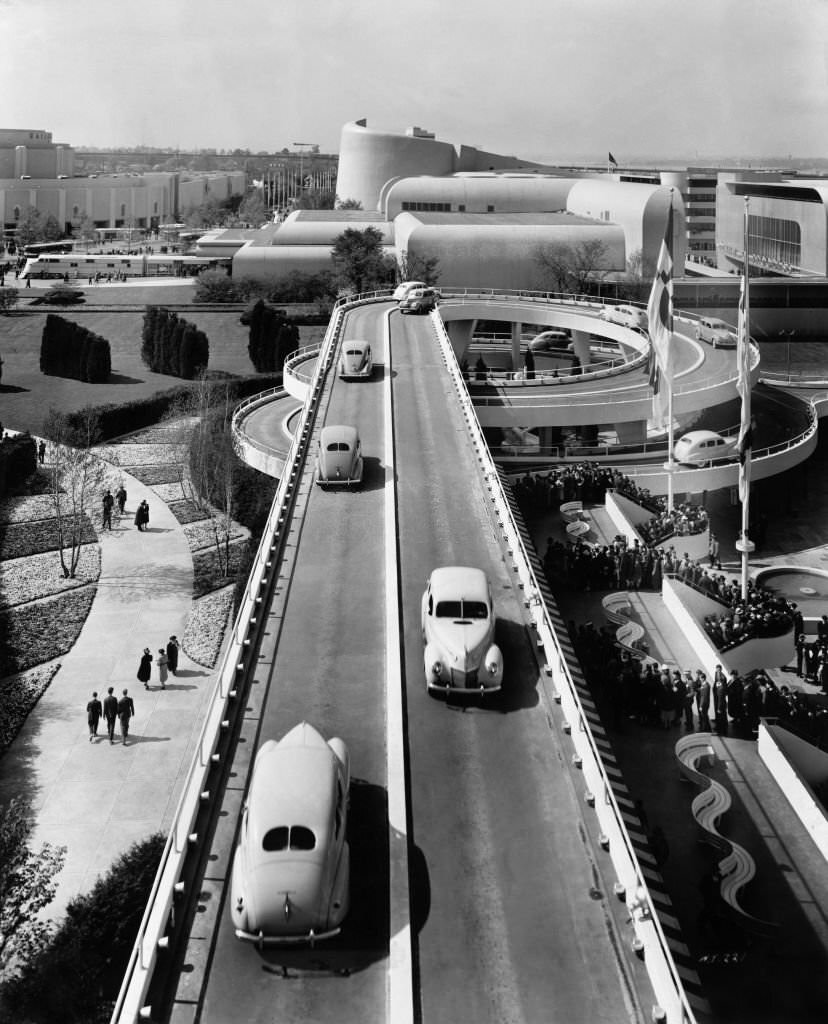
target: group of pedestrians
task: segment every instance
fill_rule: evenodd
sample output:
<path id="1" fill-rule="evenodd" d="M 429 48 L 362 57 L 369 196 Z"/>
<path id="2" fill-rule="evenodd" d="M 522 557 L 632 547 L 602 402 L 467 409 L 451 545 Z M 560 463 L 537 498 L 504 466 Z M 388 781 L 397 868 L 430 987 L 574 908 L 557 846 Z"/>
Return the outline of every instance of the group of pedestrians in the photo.
<path id="1" fill-rule="evenodd" d="M 144 684 L 145 689 L 149 689 L 149 685 L 152 675 L 153 660 L 157 668 L 158 680 L 162 689 L 166 689 L 166 681 L 170 672 L 174 677 L 177 673 L 180 644 L 175 635 L 171 635 L 165 647 L 159 648 L 157 656 L 154 660 L 149 647 L 145 647 L 139 663 L 137 674 L 138 680 Z"/>
<path id="2" fill-rule="evenodd" d="M 115 497 L 113 496 L 110 489 L 108 488 L 102 498 L 102 528 L 112 530 L 112 518 L 113 510 L 116 504 L 119 512 L 119 516 L 123 516 L 127 498 L 127 493 L 122 483 L 116 491 Z"/>
<path id="3" fill-rule="evenodd" d="M 122 744 L 126 747 L 131 718 L 136 714 L 133 699 L 129 696 L 127 687 L 123 689 L 121 698 L 117 698 L 114 693 L 114 687 L 110 686 L 103 701 L 99 700 L 97 691 L 92 692 L 92 698 L 87 705 L 87 719 L 89 730 L 89 741 L 93 742 L 97 737 L 99 724 L 102 718 L 106 724 L 108 736 L 110 745 L 115 742 L 115 733 L 116 723 L 120 722 Z"/>
<path id="4" fill-rule="evenodd" d="M 101 720 L 105 721 L 110 744 L 115 742 L 116 723 L 120 722 L 120 728 L 123 745 L 127 745 L 130 721 L 135 715 L 135 705 L 126 688 L 123 689 L 121 698 L 115 697 L 114 688 L 110 686 L 103 701 L 99 699 L 98 692 L 94 691 L 86 707 L 89 736 L 89 742 L 94 742 L 98 735 L 98 730 Z M 176 635 L 171 635 L 165 648 L 159 648 L 156 663 L 161 689 L 165 689 L 169 671 L 175 676 L 178 668 L 179 644 Z M 145 648 L 139 664 L 137 677 L 148 690 L 152 671 L 153 657 L 149 648 Z"/>

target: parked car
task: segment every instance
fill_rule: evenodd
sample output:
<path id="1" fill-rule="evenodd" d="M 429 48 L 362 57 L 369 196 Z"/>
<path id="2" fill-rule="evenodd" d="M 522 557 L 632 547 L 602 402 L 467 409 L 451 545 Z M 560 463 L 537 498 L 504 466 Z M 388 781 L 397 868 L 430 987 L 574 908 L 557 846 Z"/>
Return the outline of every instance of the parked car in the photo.
<path id="1" fill-rule="evenodd" d="M 373 366 L 371 346 L 367 341 L 357 340 L 346 340 L 342 346 L 339 367 L 339 376 L 343 379 L 363 379 L 372 377 Z"/>
<path id="2" fill-rule="evenodd" d="M 721 319 L 709 317 L 703 317 L 698 321 L 696 329 L 696 339 L 710 344 L 715 348 L 734 348 L 737 344 L 737 338 L 732 328 Z"/>
<path id="3" fill-rule="evenodd" d="M 318 447 L 316 483 L 321 486 L 356 486 L 361 483 L 363 472 L 363 460 L 358 432 L 355 427 L 344 425 L 329 425 L 321 429 Z"/>
<path id="4" fill-rule="evenodd" d="M 407 281 L 398 284 L 393 293 L 393 298 L 398 301 L 404 298 L 414 289 L 428 287 L 423 281 Z"/>
<path id="5" fill-rule="evenodd" d="M 648 331 L 648 320 L 646 311 L 629 305 L 609 305 L 602 308 L 599 317 L 604 320 L 642 331 Z"/>
<path id="6" fill-rule="evenodd" d="M 230 909 L 236 937 L 262 946 L 292 943 L 314 943 L 337 935 L 349 908 L 349 848 L 346 839 L 350 779 L 349 756 L 345 743 L 337 737 L 328 741 L 311 725 L 303 721 L 290 730 L 280 741 L 266 740 L 256 755 L 232 868 Z"/>
<path id="7" fill-rule="evenodd" d="M 495 616 L 490 584 L 485 573 L 478 568 L 452 566 L 433 569 L 421 601 L 422 633 L 425 645 L 424 656 L 425 677 L 429 691 L 474 694 L 492 693 L 501 689 L 503 677 L 503 661 L 500 649 L 494 642 Z"/>
<path id="8" fill-rule="evenodd" d="M 736 453 L 738 438 L 726 438 L 712 430 L 695 430 L 687 433 L 675 442 L 673 450 L 674 458 L 680 463 L 699 467 L 711 464 L 715 461 L 732 457 Z"/>
<path id="9" fill-rule="evenodd" d="M 433 288 L 417 288 L 412 290 L 402 299 L 398 302 L 398 308 L 401 314 L 410 313 L 418 313 L 416 314 L 428 313 L 435 309 L 440 294 Z"/>

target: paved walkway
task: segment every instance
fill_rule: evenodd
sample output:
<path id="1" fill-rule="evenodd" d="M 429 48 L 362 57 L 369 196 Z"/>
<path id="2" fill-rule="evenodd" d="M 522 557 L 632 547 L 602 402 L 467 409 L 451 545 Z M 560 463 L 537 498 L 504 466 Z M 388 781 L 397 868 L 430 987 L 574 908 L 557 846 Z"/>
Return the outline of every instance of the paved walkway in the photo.
<path id="1" fill-rule="evenodd" d="M 47 913 L 59 920 L 70 898 L 87 890 L 136 841 L 169 829 L 216 674 L 181 656 L 177 676 L 170 676 L 162 692 L 155 667 L 148 692 L 135 677 L 144 646 L 156 653 L 172 634 L 182 639 L 192 600 L 193 568 L 189 545 L 179 522 L 153 490 L 124 472 L 128 499 L 125 515 L 112 531 L 101 532 L 101 574 L 91 611 L 72 650 L 61 661 L 61 668 L 0 763 L 0 805 L 19 793 L 30 800 L 36 823 L 32 839 L 34 849 L 44 841 L 69 847 L 56 898 Z M 96 741 L 89 742 L 85 708 L 94 689 L 102 700 L 111 685 L 119 697 L 126 686 L 137 709 L 127 745 L 109 743 L 105 724 L 102 720 Z M 133 525 L 134 510 L 143 498 L 150 503 L 150 526 L 144 533 Z"/>

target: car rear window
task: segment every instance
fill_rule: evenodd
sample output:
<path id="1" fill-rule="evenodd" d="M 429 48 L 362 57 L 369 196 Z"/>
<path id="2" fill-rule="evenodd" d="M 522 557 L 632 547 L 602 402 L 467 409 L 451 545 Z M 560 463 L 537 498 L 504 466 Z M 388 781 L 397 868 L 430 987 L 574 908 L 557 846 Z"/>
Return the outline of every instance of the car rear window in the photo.
<path id="1" fill-rule="evenodd" d="M 305 851 L 314 849 L 316 844 L 316 837 L 312 830 L 304 826 L 280 826 L 269 830 L 265 834 L 262 841 L 262 847 L 267 852 L 276 852 L 288 849 Z"/>
<path id="2" fill-rule="evenodd" d="M 327 445 L 327 451 L 332 452 L 340 451 L 344 452 L 348 452 L 350 450 L 348 444 L 344 442 L 332 442 Z"/>
<path id="3" fill-rule="evenodd" d="M 441 618 L 464 619 L 484 619 L 488 617 L 488 608 L 486 603 L 477 601 L 439 601 L 436 607 L 436 616 Z"/>

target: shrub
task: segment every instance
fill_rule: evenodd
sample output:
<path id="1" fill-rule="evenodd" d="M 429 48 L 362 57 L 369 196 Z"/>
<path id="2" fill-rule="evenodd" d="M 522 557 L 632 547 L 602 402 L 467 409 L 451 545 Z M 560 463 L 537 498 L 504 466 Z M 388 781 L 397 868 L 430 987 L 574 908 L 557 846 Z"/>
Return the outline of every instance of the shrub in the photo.
<path id="1" fill-rule="evenodd" d="M 4 1019 L 25 1020 L 34 1024 L 58 1021 L 88 1021 L 100 1019 L 101 1001 L 112 1002 L 117 996 L 165 845 L 165 835 L 158 833 L 133 846 L 115 862 L 105 876 L 99 879 L 88 894 L 76 897 L 68 905 L 65 919 L 48 943 L 25 964 L 16 977 L 5 985 L 2 991 Z"/>
<path id="2" fill-rule="evenodd" d="M 91 383 L 107 382 L 111 372 L 111 358 L 109 342 L 80 325 L 49 313 L 41 337 L 40 369 L 45 374 L 69 377 Z"/>
<path id="3" fill-rule="evenodd" d="M 34 439 L 27 433 L 0 438 L 0 496 L 8 494 L 19 493 L 36 472 L 37 466 L 36 447 Z"/>

